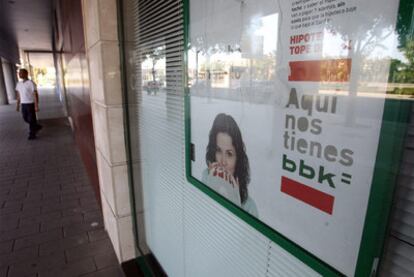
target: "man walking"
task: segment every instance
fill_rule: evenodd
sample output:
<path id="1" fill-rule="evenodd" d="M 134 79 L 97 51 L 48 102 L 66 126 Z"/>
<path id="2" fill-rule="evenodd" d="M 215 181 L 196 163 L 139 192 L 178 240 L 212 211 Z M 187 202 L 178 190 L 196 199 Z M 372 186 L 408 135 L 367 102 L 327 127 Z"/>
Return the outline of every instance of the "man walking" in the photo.
<path id="1" fill-rule="evenodd" d="M 37 123 L 36 113 L 38 110 L 39 105 L 38 104 L 39 100 L 38 95 L 36 84 L 32 81 L 28 79 L 28 71 L 25 69 L 19 69 L 19 77 L 23 80 L 18 82 L 16 86 L 16 91 L 17 105 L 16 110 L 19 111 L 21 106 L 22 115 L 25 122 L 29 123 L 29 135 L 28 139 L 32 140 L 36 138 L 36 133 L 43 127 Z"/>

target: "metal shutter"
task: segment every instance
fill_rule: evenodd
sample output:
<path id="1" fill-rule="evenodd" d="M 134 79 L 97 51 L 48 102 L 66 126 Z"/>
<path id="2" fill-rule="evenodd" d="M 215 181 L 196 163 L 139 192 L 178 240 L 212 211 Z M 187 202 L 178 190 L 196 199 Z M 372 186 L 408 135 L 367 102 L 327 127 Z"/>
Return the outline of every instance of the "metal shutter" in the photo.
<path id="1" fill-rule="evenodd" d="M 408 128 L 400 173 L 398 179 L 391 220 L 391 232 L 385 250 L 381 273 L 380 275 L 385 277 L 392 276 L 397 276 L 401 277 L 410 276 L 414 276 L 414 107 L 411 114 L 411 121 Z"/>

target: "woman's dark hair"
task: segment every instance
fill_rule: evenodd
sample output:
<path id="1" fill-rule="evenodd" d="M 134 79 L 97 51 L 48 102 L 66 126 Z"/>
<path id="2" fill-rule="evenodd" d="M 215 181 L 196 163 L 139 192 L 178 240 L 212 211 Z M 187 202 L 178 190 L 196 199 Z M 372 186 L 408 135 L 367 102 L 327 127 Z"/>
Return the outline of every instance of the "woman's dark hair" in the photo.
<path id="1" fill-rule="evenodd" d="M 222 113 L 216 116 L 209 134 L 209 141 L 208 145 L 206 149 L 206 162 L 208 166 L 211 163 L 216 161 L 217 135 L 219 133 L 224 133 L 229 135 L 232 139 L 232 143 L 235 149 L 236 153 L 236 164 L 235 168 L 234 177 L 238 179 L 239 183 L 239 189 L 240 193 L 241 203 L 244 203 L 247 199 L 248 195 L 248 191 L 247 186 L 250 181 L 250 174 L 249 163 L 248 158 L 246 154 L 245 147 L 240 130 L 235 120 L 229 115 Z"/>

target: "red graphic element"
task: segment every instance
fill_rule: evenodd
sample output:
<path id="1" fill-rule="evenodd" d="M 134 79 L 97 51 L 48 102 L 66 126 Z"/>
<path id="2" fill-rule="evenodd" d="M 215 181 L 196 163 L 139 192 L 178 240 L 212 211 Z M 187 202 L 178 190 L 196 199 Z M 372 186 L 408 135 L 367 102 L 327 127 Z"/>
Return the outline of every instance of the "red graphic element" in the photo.
<path id="1" fill-rule="evenodd" d="M 330 60 L 317 60 L 299 61 L 295 61 L 289 62 L 290 72 L 289 81 L 299 81 L 322 82 L 348 82 L 350 77 L 351 67 L 351 59 L 332 59 Z"/>
<path id="2" fill-rule="evenodd" d="M 332 214 L 333 210 L 334 200 L 335 198 L 331 195 L 310 187 L 286 177 L 282 176 L 281 183 L 281 191 L 293 197 L 314 207 L 320 210 L 329 214 Z"/>

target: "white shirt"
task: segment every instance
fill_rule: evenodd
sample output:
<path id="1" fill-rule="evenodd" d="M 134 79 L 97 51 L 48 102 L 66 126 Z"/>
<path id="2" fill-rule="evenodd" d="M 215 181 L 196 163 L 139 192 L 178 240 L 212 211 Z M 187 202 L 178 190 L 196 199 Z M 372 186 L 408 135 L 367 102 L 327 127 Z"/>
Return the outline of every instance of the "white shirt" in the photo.
<path id="1" fill-rule="evenodd" d="M 36 85 L 33 81 L 29 80 L 24 80 L 26 81 L 19 81 L 16 86 L 15 90 L 19 92 L 20 97 L 20 101 L 23 105 L 24 104 L 34 103 L 35 99 L 35 93 L 34 93 L 37 89 Z"/>

